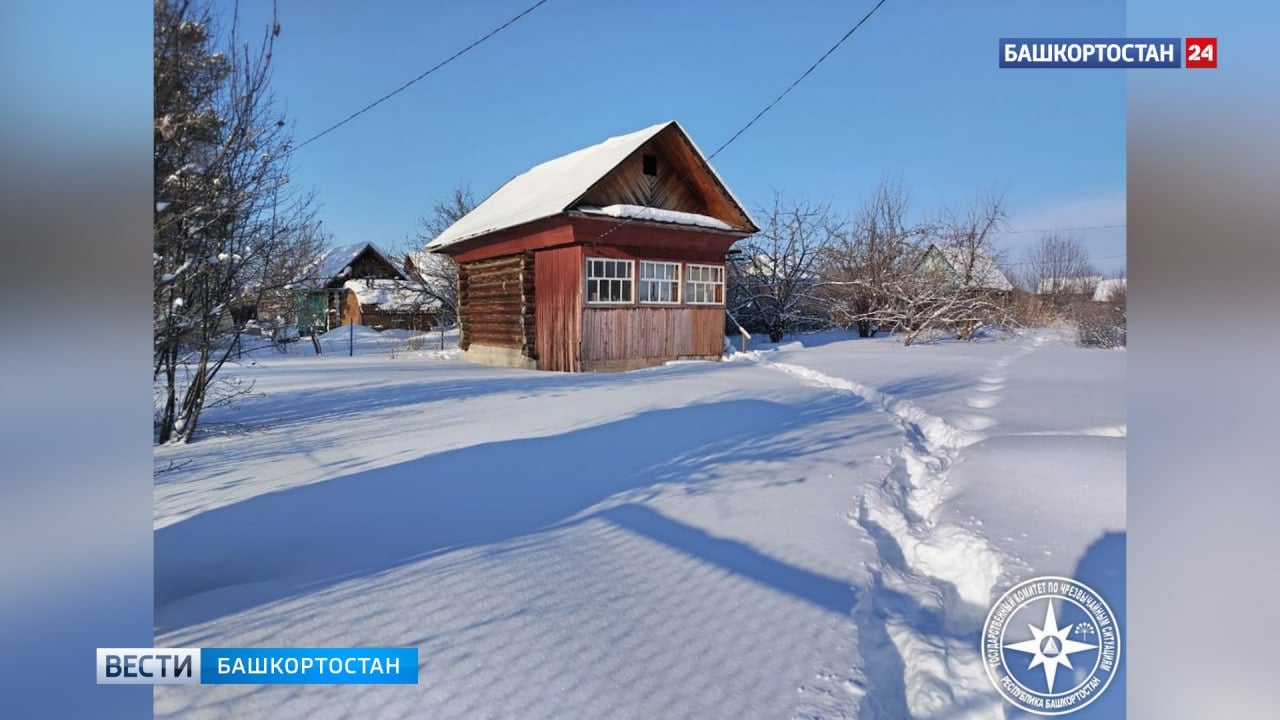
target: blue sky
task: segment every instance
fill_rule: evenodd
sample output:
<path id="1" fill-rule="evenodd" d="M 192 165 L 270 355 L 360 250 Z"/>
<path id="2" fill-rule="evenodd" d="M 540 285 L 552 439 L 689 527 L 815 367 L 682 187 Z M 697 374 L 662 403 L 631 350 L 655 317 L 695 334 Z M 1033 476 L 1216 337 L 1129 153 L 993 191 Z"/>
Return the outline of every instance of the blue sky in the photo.
<path id="1" fill-rule="evenodd" d="M 299 150 L 294 159 L 293 182 L 317 190 L 322 218 L 338 243 L 368 240 L 395 249 L 414 233 L 419 216 L 458 182 L 468 182 L 480 198 L 535 163 L 667 119 L 677 119 L 706 153 L 716 148 L 797 77 L 869 9 L 874 1 L 700 2 L 689 0 L 551 0 L 478 48 L 340 129 Z M 980 190 L 1002 189 L 1013 217 L 1002 243 L 1015 261 L 1047 229 L 1123 224 L 1125 191 L 1125 72 L 1110 70 L 999 70 L 996 39 L 1003 36 L 1124 36 L 1125 4 L 1118 0 L 1084 0 L 1073 2 L 890 0 L 847 43 L 713 162 L 720 173 L 750 208 L 770 200 L 775 190 L 832 204 L 838 211 L 851 213 L 884 175 L 902 179 L 920 217 L 967 205 Z M 416 3 L 281 0 L 274 89 L 302 141 L 422 72 L 532 4 L 532 0 Z M 1123 268 L 1125 227 L 1075 231 L 1104 271 Z M 269 3 L 246 1 L 241 11 L 247 25 L 267 23 Z"/>

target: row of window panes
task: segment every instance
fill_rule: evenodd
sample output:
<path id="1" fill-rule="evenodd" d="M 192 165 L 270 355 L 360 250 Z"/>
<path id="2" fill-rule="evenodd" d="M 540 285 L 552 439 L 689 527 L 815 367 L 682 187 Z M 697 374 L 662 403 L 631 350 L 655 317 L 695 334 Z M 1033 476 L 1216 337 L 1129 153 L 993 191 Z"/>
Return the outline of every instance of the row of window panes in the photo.
<path id="1" fill-rule="evenodd" d="M 640 261 L 640 303 L 675 304 L 679 303 L 679 264 L 667 262 Z"/>
<path id="2" fill-rule="evenodd" d="M 686 282 L 687 292 L 687 301 L 693 304 L 722 304 L 724 300 L 724 270 L 723 266 L 689 265 Z"/>
<path id="3" fill-rule="evenodd" d="M 631 260 L 587 259 L 587 302 L 602 304 L 628 304 L 632 303 L 631 280 L 635 265 Z M 640 261 L 639 295 L 641 303 L 658 304 L 676 304 L 680 303 L 680 264 L 671 262 Z M 717 266 L 688 264 L 687 269 L 685 300 L 693 304 L 723 304 L 724 267 Z"/>

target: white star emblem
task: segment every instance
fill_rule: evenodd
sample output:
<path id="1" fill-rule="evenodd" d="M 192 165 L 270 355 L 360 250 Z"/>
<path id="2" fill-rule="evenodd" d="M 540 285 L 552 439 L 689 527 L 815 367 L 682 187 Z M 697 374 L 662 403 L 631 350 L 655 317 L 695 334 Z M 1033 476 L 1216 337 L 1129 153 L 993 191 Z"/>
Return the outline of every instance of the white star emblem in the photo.
<path id="1" fill-rule="evenodd" d="M 1040 628 L 1027 624 L 1034 639 L 1004 645 L 1005 649 L 1031 654 L 1032 658 L 1028 669 L 1038 666 L 1043 666 L 1049 693 L 1053 692 L 1056 674 L 1059 665 L 1074 669 L 1069 658 L 1070 654 L 1096 649 L 1098 645 L 1083 643 L 1069 639 L 1068 635 L 1073 627 L 1070 623 L 1064 628 L 1058 628 L 1052 602 L 1048 602 L 1044 625 Z"/>

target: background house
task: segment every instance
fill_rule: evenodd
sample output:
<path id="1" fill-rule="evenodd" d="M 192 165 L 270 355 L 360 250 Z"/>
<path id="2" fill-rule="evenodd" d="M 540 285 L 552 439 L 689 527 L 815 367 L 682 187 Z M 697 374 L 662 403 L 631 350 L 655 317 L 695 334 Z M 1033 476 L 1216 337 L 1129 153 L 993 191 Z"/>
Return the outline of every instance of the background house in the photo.
<path id="1" fill-rule="evenodd" d="M 434 324 L 436 304 L 424 295 L 422 286 L 409 278 L 397 264 L 372 243 L 358 243 L 329 249 L 305 270 L 290 286 L 296 309 L 297 325 L 301 333 L 322 332 L 349 323 L 364 325 L 377 329 L 398 328 L 425 330 Z"/>
<path id="2" fill-rule="evenodd" d="M 427 245 L 428 250 L 443 253 L 457 261 L 460 344 L 468 360 L 501 365 L 565 371 L 628 369 L 679 358 L 720 358 L 724 343 L 725 254 L 734 242 L 759 230 L 678 123 L 666 122 L 543 163 L 509 181 Z"/>
<path id="3" fill-rule="evenodd" d="M 982 250 L 931 244 L 921 258 L 916 270 L 917 275 L 939 277 L 946 283 L 955 287 L 1001 294 L 1011 293 L 1014 289 L 1012 284 L 996 262 Z"/>

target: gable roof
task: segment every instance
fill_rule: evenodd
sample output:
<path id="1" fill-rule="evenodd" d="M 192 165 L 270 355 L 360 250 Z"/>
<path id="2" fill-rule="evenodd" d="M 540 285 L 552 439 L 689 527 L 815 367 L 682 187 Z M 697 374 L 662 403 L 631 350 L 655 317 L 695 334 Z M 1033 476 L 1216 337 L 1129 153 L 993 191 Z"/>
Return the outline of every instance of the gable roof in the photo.
<path id="1" fill-rule="evenodd" d="M 400 268 L 398 264 L 394 262 L 373 243 L 365 242 L 340 246 L 329 249 L 304 269 L 290 285 L 295 286 L 335 281 L 365 250 L 370 250 L 389 265 L 400 280 L 409 280 Z"/>
<path id="2" fill-rule="evenodd" d="M 438 309 L 440 305 L 439 300 L 426 295 L 424 285 L 414 282 L 407 282 L 393 278 L 366 278 L 345 281 L 342 287 L 354 293 L 360 305 L 372 305 L 386 311 L 402 311 L 422 309 Z"/>
<path id="3" fill-rule="evenodd" d="M 676 121 L 668 121 L 631 133 L 610 138 L 600 143 L 542 163 L 511 179 L 471 211 L 426 245 L 428 250 L 434 251 L 483 235 L 563 213 L 576 207 L 597 184 L 648 142 L 665 132 L 678 133 L 723 193 L 747 221 L 732 229 L 755 233 L 757 228 L 742 204 L 731 192 Z M 668 221 L 656 215 L 642 219 L 657 221 Z"/>
<path id="4" fill-rule="evenodd" d="M 977 250 L 974 255 L 972 273 L 969 287 L 1000 291 L 1011 291 L 1013 286 L 999 266 L 984 252 Z M 961 275 L 961 271 L 967 259 L 962 248 L 935 245 L 930 246 L 925 258 L 936 252 L 942 258 L 950 272 L 958 279 Z"/>

